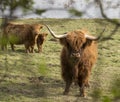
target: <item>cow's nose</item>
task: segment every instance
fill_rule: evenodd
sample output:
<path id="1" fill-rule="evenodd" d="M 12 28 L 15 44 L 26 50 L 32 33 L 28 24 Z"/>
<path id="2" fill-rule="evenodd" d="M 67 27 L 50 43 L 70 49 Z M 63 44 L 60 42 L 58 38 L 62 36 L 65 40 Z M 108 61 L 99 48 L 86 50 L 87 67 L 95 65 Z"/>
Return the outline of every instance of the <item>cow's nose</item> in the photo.
<path id="1" fill-rule="evenodd" d="M 80 57 L 80 53 L 73 53 L 72 52 L 71 57 L 74 57 L 79 58 Z"/>

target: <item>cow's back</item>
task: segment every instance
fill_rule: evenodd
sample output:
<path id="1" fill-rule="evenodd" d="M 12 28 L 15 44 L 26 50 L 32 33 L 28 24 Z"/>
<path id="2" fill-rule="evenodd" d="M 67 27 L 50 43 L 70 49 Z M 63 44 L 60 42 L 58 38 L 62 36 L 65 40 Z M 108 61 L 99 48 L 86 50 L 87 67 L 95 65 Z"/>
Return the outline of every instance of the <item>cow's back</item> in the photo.
<path id="1" fill-rule="evenodd" d="M 31 35 L 32 31 L 31 30 L 31 26 L 23 24 L 19 25 L 21 24 L 8 24 L 5 29 L 5 33 L 6 33 L 10 42 L 11 42 L 11 37 L 16 38 L 17 38 L 17 41 L 14 43 L 19 44 L 23 44 L 24 42 L 25 41 L 30 39 L 30 35 L 32 37 Z"/>

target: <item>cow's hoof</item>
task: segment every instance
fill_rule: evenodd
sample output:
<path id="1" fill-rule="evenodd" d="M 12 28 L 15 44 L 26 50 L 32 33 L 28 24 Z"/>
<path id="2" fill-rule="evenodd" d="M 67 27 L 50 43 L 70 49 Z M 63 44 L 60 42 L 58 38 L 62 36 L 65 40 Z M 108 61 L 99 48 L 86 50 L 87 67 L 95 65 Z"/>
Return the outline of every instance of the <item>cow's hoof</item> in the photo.
<path id="1" fill-rule="evenodd" d="M 81 94 L 80 92 L 80 97 L 82 97 L 86 98 L 86 94 L 84 93 Z"/>

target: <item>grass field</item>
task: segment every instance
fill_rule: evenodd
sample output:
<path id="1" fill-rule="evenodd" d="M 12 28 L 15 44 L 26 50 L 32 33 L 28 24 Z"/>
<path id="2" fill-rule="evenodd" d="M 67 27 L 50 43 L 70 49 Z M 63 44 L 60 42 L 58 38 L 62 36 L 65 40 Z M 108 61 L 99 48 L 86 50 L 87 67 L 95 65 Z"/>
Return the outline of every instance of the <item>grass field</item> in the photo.
<path id="1" fill-rule="evenodd" d="M 65 85 L 61 77 L 60 62 L 60 57 L 59 57 L 62 46 L 60 45 L 58 40 L 53 39 L 53 37 L 49 34 L 44 44 L 43 45 L 43 52 L 39 54 L 40 53 L 32 53 L 28 54 L 24 53 L 24 46 L 22 45 L 16 45 L 16 51 L 12 53 L 10 46 L 8 46 L 8 50 L 6 51 L 1 51 L 0 49 L 0 102 L 120 102 L 120 29 L 118 29 L 114 35 L 109 40 L 103 41 L 98 42 L 98 51 L 99 53 L 98 60 L 92 71 L 91 77 L 90 78 L 90 82 L 91 86 L 87 91 L 87 98 L 78 97 L 79 93 L 79 91 L 78 86 L 76 86 L 72 85 L 71 90 L 68 96 L 61 95 L 64 89 L 64 85 Z M 94 19 L 25 19 L 23 20 L 16 20 L 16 22 L 31 23 L 42 23 L 49 25 L 56 33 L 60 34 L 77 29 L 87 29 L 90 33 L 91 34 L 97 36 L 102 30 L 106 25 L 105 33 L 104 31 L 103 37 L 107 36 L 114 30 L 115 26 L 112 24 L 104 20 Z M 43 32 L 48 32 L 46 28 L 44 27 L 42 31 Z M 37 49 L 36 46 L 35 49 Z"/>

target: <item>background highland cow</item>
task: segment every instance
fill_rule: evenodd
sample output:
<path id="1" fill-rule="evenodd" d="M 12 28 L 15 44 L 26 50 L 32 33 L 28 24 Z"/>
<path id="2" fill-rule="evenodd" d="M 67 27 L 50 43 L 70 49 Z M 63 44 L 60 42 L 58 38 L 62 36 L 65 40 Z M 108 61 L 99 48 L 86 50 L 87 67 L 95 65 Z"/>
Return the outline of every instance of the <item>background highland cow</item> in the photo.
<path id="1" fill-rule="evenodd" d="M 33 52 L 34 46 L 37 38 L 40 33 L 40 31 L 43 27 L 43 25 L 39 24 L 21 24 L 7 23 L 3 28 L 3 38 L 7 38 L 6 39 L 10 44 L 13 51 L 14 51 L 14 44 L 19 44 L 17 45 L 22 44 L 24 44 L 27 54 L 29 52 Z M 7 46 L 7 42 L 6 45 L 2 45 L 2 49 L 6 48 L 4 47 Z"/>
<path id="2" fill-rule="evenodd" d="M 36 44 L 37 42 L 38 53 L 42 52 L 42 46 L 48 34 L 46 33 L 40 33 L 37 38 Z"/>

